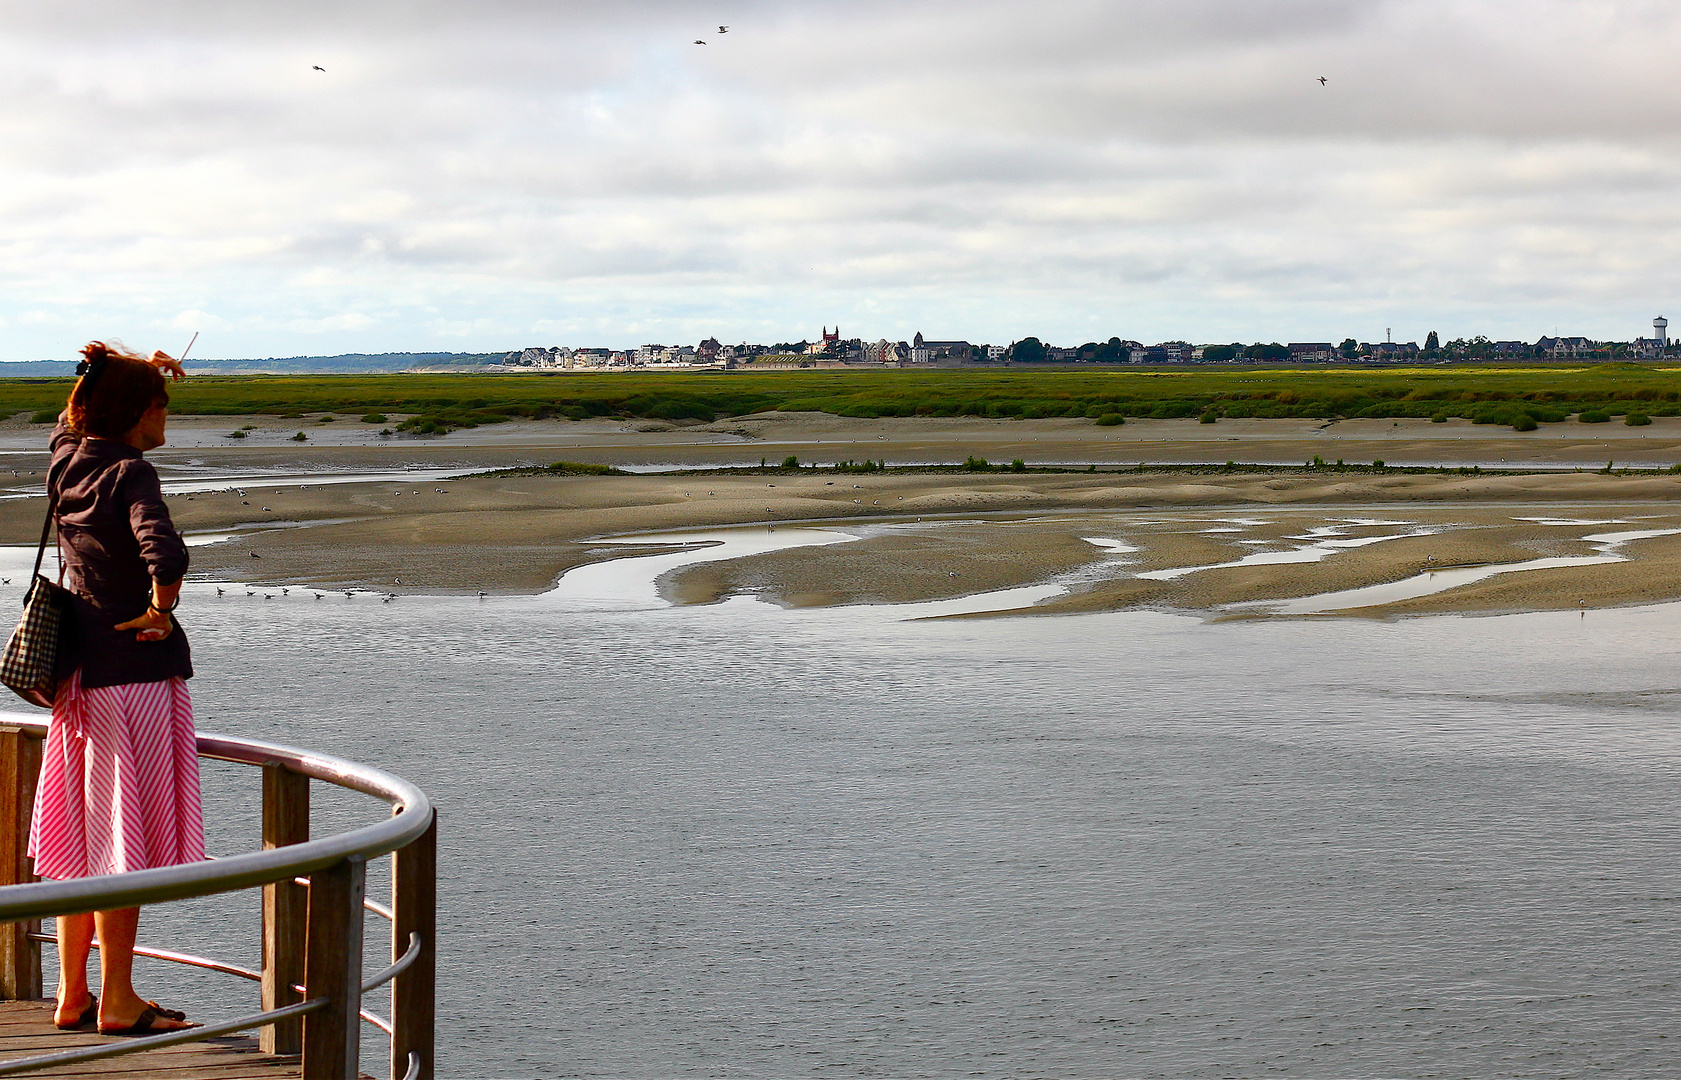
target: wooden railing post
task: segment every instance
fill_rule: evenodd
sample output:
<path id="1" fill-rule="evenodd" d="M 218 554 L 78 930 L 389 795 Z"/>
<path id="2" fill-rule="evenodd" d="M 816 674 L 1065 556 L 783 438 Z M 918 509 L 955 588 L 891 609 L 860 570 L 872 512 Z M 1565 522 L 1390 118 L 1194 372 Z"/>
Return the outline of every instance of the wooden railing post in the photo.
<path id="1" fill-rule="evenodd" d="M 263 886 L 262 930 L 263 934 L 262 1007 L 266 1012 L 303 1000 L 292 986 L 304 983 L 308 890 L 291 879 Z M 264 850 L 308 842 L 310 826 L 310 778 L 279 765 L 266 765 L 263 769 L 262 798 L 262 845 Z M 302 1018 L 292 1018 L 263 1027 L 259 1038 L 264 1053 L 291 1055 L 302 1052 Z"/>
<path id="2" fill-rule="evenodd" d="M 359 1069 L 360 1014 L 366 859 L 354 854 L 334 866 L 310 876 L 305 974 L 308 998 L 330 998 L 330 1004 L 303 1017 L 302 1080 L 357 1080 Z"/>
<path id="3" fill-rule="evenodd" d="M 394 962 L 407 951 L 411 934 L 420 934 L 421 949 L 415 962 L 393 981 L 391 1064 L 391 1080 L 404 1080 L 411 1051 L 419 1056 L 418 1080 L 433 1080 L 435 990 L 436 892 L 436 846 L 437 824 L 435 812 L 429 827 L 421 837 L 393 853 L 393 910 L 392 949 Z"/>
<path id="4" fill-rule="evenodd" d="M 31 816 L 41 764 L 42 740 L 18 727 L 0 725 L 0 885 L 21 884 L 37 880 L 27 850 Z M 43 997 L 40 943 L 27 936 L 41 928 L 39 919 L 0 924 L 0 1000 L 31 1000 Z"/>

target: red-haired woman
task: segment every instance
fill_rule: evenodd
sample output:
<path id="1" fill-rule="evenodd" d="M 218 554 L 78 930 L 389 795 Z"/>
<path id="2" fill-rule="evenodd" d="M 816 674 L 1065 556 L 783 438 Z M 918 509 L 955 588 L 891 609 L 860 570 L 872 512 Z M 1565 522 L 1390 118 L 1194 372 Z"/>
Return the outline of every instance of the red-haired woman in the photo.
<path id="1" fill-rule="evenodd" d="M 66 587 L 74 594 L 75 670 L 65 671 L 54 703 L 32 821 L 30 848 L 38 875 L 55 880 L 118 873 L 196 861 L 205 858 L 194 724 L 186 681 L 192 674 L 189 647 L 173 615 L 189 556 L 164 504 L 156 471 L 142 455 L 163 444 L 169 396 L 166 378 L 184 375 L 179 362 L 160 352 L 144 358 L 100 341 L 84 347 L 78 378 L 53 437 L 47 489 L 57 496 L 56 519 Z M 138 1034 L 187 1027 L 184 1015 L 140 998 L 131 982 L 139 908 L 58 917 L 57 928 L 61 966 L 55 1021 L 66 1030 L 96 1023 L 102 1034 Z M 101 948 L 101 996 L 95 997 L 87 986 L 87 959 L 96 928 Z"/>

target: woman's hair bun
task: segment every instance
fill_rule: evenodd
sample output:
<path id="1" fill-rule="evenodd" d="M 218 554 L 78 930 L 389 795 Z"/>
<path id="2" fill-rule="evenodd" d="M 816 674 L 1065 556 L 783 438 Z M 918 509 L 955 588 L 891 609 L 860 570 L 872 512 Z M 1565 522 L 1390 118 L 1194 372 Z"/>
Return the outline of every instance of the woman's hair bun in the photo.
<path id="1" fill-rule="evenodd" d="M 162 374 L 142 357 L 129 352 L 119 344 L 93 341 L 81 350 L 84 359 L 77 369 L 78 379 L 69 396 L 66 419 L 72 430 L 81 435 L 121 440 L 153 405 L 167 404 L 169 397 L 167 383 Z"/>

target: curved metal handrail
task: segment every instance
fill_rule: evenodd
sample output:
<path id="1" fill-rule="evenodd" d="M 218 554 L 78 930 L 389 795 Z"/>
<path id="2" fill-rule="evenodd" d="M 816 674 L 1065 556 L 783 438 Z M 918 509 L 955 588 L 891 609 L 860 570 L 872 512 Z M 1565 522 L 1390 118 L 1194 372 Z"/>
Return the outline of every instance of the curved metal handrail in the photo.
<path id="1" fill-rule="evenodd" d="M 417 933 L 411 932 L 408 946 L 403 955 L 386 968 L 361 984 L 361 993 L 365 994 L 387 983 L 414 964 L 419 957 L 422 947 L 421 936 Z"/>
<path id="2" fill-rule="evenodd" d="M 432 819 L 430 800 L 416 785 L 387 772 L 341 758 L 284 745 L 211 734 L 198 735 L 199 756 L 245 764 L 282 766 L 303 775 L 368 794 L 393 805 L 393 818 L 354 830 L 294 845 L 187 864 L 86 878 L 0 886 L 0 923 L 97 910 L 110 910 L 240 890 L 326 869 L 351 856 L 376 857 L 406 846 L 426 832 Z M 43 737 L 48 726 L 31 715 L 0 711 L 0 724 L 20 728 Z"/>
<path id="3" fill-rule="evenodd" d="M 138 944 L 130 950 L 136 955 L 234 976 L 259 983 L 263 977 L 261 972 L 189 953 Z M 419 933 L 411 933 L 409 947 L 403 956 L 379 975 L 363 983 L 360 991 L 364 994 L 380 987 L 411 966 L 418 958 L 421 948 Z M 392 1031 L 392 1022 L 363 1008 L 360 1013 L 362 1019 L 390 1035 Z M 57 945 L 57 935 L 33 930 L 26 935 L 30 940 Z M 307 987 L 295 983 L 289 988 L 300 995 L 307 995 Z M 101 949 L 100 942 L 94 941 L 91 948 Z"/>
<path id="4" fill-rule="evenodd" d="M 255 852 L 117 875 L 0 886 L 0 923 L 23 923 L 44 916 L 113 909 L 224 893 L 291 880 L 316 889 L 320 870 L 333 871 L 327 881 L 352 881 L 360 891 L 360 866 L 369 859 L 399 851 L 426 837 L 417 857 L 430 883 L 434 811 L 424 791 L 400 777 L 353 761 L 280 744 L 208 734 L 197 735 L 197 756 L 249 765 L 274 766 L 295 777 L 316 779 L 381 799 L 391 806 L 391 818 L 343 833 Z M 430 973 L 422 985 L 422 1021 L 411 1012 L 388 1019 L 360 1008 L 361 995 L 401 975 L 419 962 L 425 946 L 420 932 L 411 930 L 405 953 L 376 976 L 340 987 L 344 1000 L 319 997 L 236 1020 L 136 1040 L 0 1062 L 0 1077 L 48 1066 L 86 1062 L 189 1042 L 303 1016 L 337 1002 L 334 1008 L 351 1008 L 348 1036 L 329 1024 L 317 1045 L 306 1040 L 302 1048 L 307 1069 L 315 1046 L 316 1066 L 332 1068 L 333 1055 L 356 1054 L 355 1015 L 393 1038 L 393 1068 L 399 1068 L 399 1052 L 409 1080 L 425 1073 L 416 1039 L 430 1056 Z M 265 976 L 238 966 L 175 951 L 136 946 L 135 953 L 255 980 Z M 0 711 L 0 725 L 31 740 L 48 734 L 43 717 Z M 368 910 L 396 924 L 398 912 L 364 897 L 355 905 L 357 919 Z M 430 884 L 413 886 L 422 890 L 422 925 L 431 927 Z M 53 936 L 19 926 L 24 941 L 53 941 Z M 268 835 L 269 778 L 265 776 L 265 839 Z M 308 990 L 287 980 L 294 992 L 307 996 Z M 307 786 L 290 788 L 307 798 Z M 340 973 L 325 974 L 329 987 Z M 341 972 L 347 980 L 356 967 Z"/>
<path id="5" fill-rule="evenodd" d="M 253 981 L 261 981 L 262 973 L 239 966 L 192 954 L 140 944 L 136 944 L 131 951 L 135 955 L 227 974 Z M 56 945 L 58 941 L 57 934 L 31 930 L 25 935 L 29 940 Z M 96 940 L 90 943 L 93 950 L 102 949 L 101 943 Z"/>

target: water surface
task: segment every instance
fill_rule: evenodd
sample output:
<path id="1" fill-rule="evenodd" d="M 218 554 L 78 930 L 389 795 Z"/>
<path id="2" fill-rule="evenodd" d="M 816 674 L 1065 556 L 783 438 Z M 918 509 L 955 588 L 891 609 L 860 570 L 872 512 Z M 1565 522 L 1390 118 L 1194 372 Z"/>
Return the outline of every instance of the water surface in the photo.
<path id="1" fill-rule="evenodd" d="M 785 610 L 749 599 L 676 610 L 611 588 L 526 598 L 247 597 L 192 583 L 181 613 L 194 642 L 200 726 L 334 751 L 414 778 L 439 802 L 441 839 L 440 1073 L 449 1077 L 894 1076 L 1673 1076 L 1681 1065 L 1670 1030 L 1681 1005 L 1673 975 L 1681 902 L 1674 810 L 1681 753 L 1681 682 L 1674 676 L 1678 606 L 1504 617 L 1215 623 L 1151 613 L 919 622 L 938 606 Z M 142 938 L 257 963 L 255 894 L 148 910 Z M 255 841 L 256 776 L 214 764 L 206 769 L 212 848 L 244 851 Z M 250 1010 L 255 993 L 226 979 L 152 968 L 144 985 L 206 1019 Z M 316 788 L 319 832 L 377 816 L 365 799 Z M 371 1028 L 364 1068 L 382 1068 Z"/>

